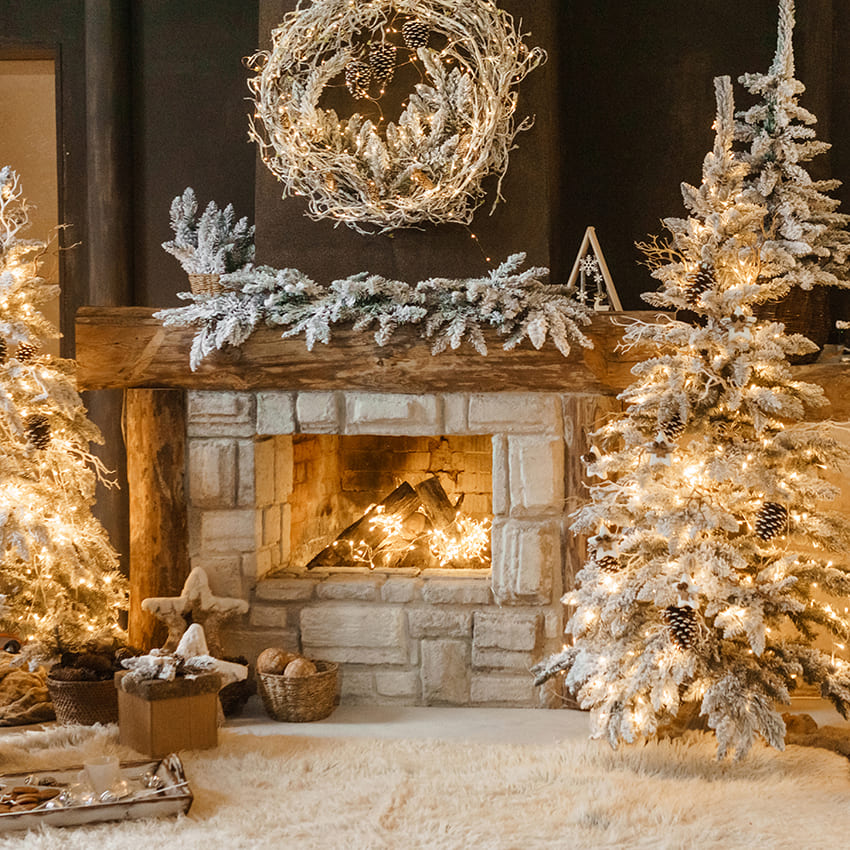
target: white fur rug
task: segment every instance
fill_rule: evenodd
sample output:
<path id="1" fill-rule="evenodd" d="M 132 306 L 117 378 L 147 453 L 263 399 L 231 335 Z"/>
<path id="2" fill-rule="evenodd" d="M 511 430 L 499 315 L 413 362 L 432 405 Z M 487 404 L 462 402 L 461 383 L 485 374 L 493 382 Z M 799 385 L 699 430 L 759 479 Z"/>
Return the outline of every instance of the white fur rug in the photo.
<path id="1" fill-rule="evenodd" d="M 828 751 L 791 746 L 783 754 L 758 746 L 742 764 L 715 762 L 713 739 L 694 732 L 688 739 L 611 751 L 604 743 L 568 741 L 555 747 L 447 743 L 428 741 L 342 739 L 254 735 L 224 729 L 218 749 L 181 754 L 196 801 L 187 817 L 0 835 L 0 848 L 35 850 L 195 850 L 278 848 L 361 848 L 467 850 L 558 848 L 700 848 L 846 848 L 850 839 L 850 767 L 844 758 Z M 115 727 L 58 727 L 45 731 L 21 732 L 0 736 L 0 773 L 77 764 L 92 753 L 113 752 L 128 760 L 139 756 L 117 744 Z"/>

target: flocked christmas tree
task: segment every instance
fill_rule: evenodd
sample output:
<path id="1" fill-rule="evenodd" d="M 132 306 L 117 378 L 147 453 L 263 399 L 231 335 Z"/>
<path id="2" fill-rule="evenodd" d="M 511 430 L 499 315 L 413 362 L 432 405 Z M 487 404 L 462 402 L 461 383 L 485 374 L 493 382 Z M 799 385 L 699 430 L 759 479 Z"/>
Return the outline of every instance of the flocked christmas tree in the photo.
<path id="1" fill-rule="evenodd" d="M 645 297 L 654 305 L 697 313 L 696 326 L 670 318 L 657 324 L 635 323 L 626 331 L 626 342 L 646 347 L 652 355 L 634 370 L 638 380 L 622 394 L 627 412 L 596 431 L 587 471 L 594 479 L 590 502 L 578 512 L 574 530 L 591 534 L 588 560 L 578 576 L 579 588 L 565 598 L 574 608 L 567 630 L 573 643 L 537 667 L 538 682 L 560 673 L 591 716 L 595 735 L 615 744 L 642 738 L 696 705 L 719 741 L 719 755 L 747 753 L 757 735 L 781 750 L 785 731 L 780 711 L 799 682 L 815 684 L 844 714 L 850 706 L 850 664 L 814 646 L 819 629 L 845 641 L 850 627 L 834 598 L 850 595 L 850 577 L 836 557 L 850 545 L 850 523 L 823 506 L 838 493 L 820 474 L 848 459 L 844 450 L 821 432 L 798 424 L 808 408 L 825 403 L 821 388 L 795 379 L 786 356 L 812 349 L 812 343 L 774 323 L 757 321 L 752 308 L 791 281 L 814 273 L 808 258 L 823 253 L 804 238 L 811 233 L 824 238 L 825 229 L 807 223 L 804 209 L 794 209 L 800 223 L 798 244 L 784 251 L 777 236 L 779 215 L 766 192 L 754 192 L 753 160 L 736 153 L 733 95 L 729 77 L 715 81 L 718 104 L 715 149 L 705 158 L 701 187 L 682 185 L 688 218 L 665 220 L 670 242 L 644 245 L 660 289 Z M 802 171 L 789 167 L 784 173 L 800 185 L 784 187 L 786 195 L 808 193 L 811 187 Z"/>
<path id="2" fill-rule="evenodd" d="M 120 609 L 126 604 L 126 582 L 117 568 L 117 557 L 102 526 L 91 514 L 95 488 L 102 467 L 89 451 L 89 443 L 101 441 L 98 429 L 88 418 L 75 388 L 75 362 L 41 353 L 41 341 L 59 335 L 37 308 L 57 294 L 57 287 L 45 283 L 38 273 L 45 242 L 19 238 L 29 222 L 18 175 L 7 166 L 0 170 L 0 544 L 0 628 L 11 631 L 27 642 L 29 654 L 45 654 L 57 649 L 76 648 L 94 643 L 111 643 L 122 635 L 117 623 Z"/>
<path id="3" fill-rule="evenodd" d="M 847 231 L 850 216 L 838 212 L 839 201 L 827 195 L 841 184 L 836 180 L 813 180 L 803 165 L 831 147 L 828 143 L 817 140 L 814 125 L 818 119 L 798 104 L 798 98 L 806 88 L 795 76 L 793 34 L 795 19 L 795 0 L 780 0 L 777 50 L 768 74 L 745 74 L 739 80 L 749 92 L 759 98 L 758 103 L 737 115 L 736 138 L 749 146 L 741 157 L 748 167 L 744 196 L 753 203 L 764 204 L 767 210 L 762 226 L 759 256 L 762 300 L 780 298 L 794 285 L 806 290 L 819 285 L 847 285 L 848 271 L 844 264 L 850 250 L 850 235 Z"/>

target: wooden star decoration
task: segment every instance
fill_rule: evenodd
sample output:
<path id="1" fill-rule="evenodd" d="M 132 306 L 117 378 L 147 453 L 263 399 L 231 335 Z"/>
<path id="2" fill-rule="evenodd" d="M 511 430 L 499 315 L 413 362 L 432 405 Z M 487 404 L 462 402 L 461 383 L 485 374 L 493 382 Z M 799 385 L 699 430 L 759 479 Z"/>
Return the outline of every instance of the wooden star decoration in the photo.
<path id="1" fill-rule="evenodd" d="M 222 624 L 227 620 L 247 612 L 250 605 L 243 599 L 215 596 L 211 591 L 207 574 L 201 567 L 192 568 L 179 597 L 151 597 L 143 600 L 141 607 L 166 625 L 168 634 L 163 650 L 174 652 L 190 622 L 201 624 L 212 656 L 218 657 L 222 655 L 220 632 Z"/>

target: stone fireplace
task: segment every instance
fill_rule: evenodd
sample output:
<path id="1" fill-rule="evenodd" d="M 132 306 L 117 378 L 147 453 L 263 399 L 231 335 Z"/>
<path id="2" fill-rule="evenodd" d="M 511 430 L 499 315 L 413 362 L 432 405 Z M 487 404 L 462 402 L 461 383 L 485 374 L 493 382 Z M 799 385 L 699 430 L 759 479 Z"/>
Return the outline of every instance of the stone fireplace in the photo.
<path id="1" fill-rule="evenodd" d="M 569 513 L 587 497 L 580 456 L 587 451 L 587 435 L 616 404 L 615 395 L 632 380 L 628 370 L 643 357 L 639 350 L 618 347 L 625 318 L 653 319 L 654 314 L 597 314 L 588 330 L 594 349 L 577 349 L 565 357 L 551 345 L 503 350 L 498 335 L 489 333 L 487 358 L 465 349 L 434 355 L 413 329 L 399 328 L 386 348 L 348 327 L 336 330 L 332 344 L 306 351 L 302 340 L 282 339 L 277 329 L 259 328 L 241 348 L 212 355 L 194 372 L 187 367 L 192 328 L 163 328 L 148 308 L 81 308 L 76 327 L 78 378 L 80 389 L 124 388 L 130 507 L 130 641 L 139 647 L 161 646 L 160 625 L 140 607 L 145 597 L 178 595 L 192 566 L 206 569 L 214 593 L 248 600 L 250 612 L 224 635 L 228 652 L 253 658 L 263 647 L 278 645 L 340 663 L 343 702 L 515 706 L 560 704 L 559 695 L 535 690 L 528 668 L 562 644 L 562 597 L 582 560 L 583 543 L 568 532 Z M 471 518 L 490 523 L 490 562 L 464 566 L 404 563 L 399 567 L 340 563 L 307 569 L 316 552 L 333 540 L 341 528 L 403 479 L 416 490 L 436 474 L 451 507 L 461 498 Z"/>
<path id="2" fill-rule="evenodd" d="M 565 457 L 570 450 L 571 424 L 565 427 L 564 396 L 551 393 L 488 393 L 386 394 L 355 392 L 191 392 L 188 397 L 187 465 L 191 564 L 205 568 L 218 591 L 250 600 L 249 622 L 229 633 L 230 649 L 251 655 L 275 643 L 342 665 L 342 700 L 415 704 L 537 705 L 541 698 L 532 685 L 529 667 L 546 654 L 561 647 L 563 628 L 560 600 L 564 587 L 567 524 L 565 506 Z M 491 523 L 491 561 L 474 568 L 424 568 L 409 559 L 398 569 L 349 564 L 305 569 L 310 561 L 337 533 L 404 480 L 414 485 L 436 474 L 453 504 L 462 497 L 462 510 L 476 520 Z"/>

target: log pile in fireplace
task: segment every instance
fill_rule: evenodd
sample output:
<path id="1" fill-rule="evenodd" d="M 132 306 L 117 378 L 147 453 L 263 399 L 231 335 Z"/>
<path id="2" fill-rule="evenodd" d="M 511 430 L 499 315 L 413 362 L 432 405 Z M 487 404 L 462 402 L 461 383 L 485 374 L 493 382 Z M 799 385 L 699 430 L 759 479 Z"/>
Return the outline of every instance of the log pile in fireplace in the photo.
<path id="1" fill-rule="evenodd" d="M 414 486 L 407 482 L 400 484 L 379 503 L 369 507 L 361 517 L 342 531 L 332 543 L 320 552 L 307 564 L 307 568 L 343 566 L 366 566 L 371 569 L 404 568 L 430 569 L 437 568 L 487 568 L 490 563 L 490 523 L 465 516 L 461 511 L 463 494 L 453 504 L 436 475 Z"/>

